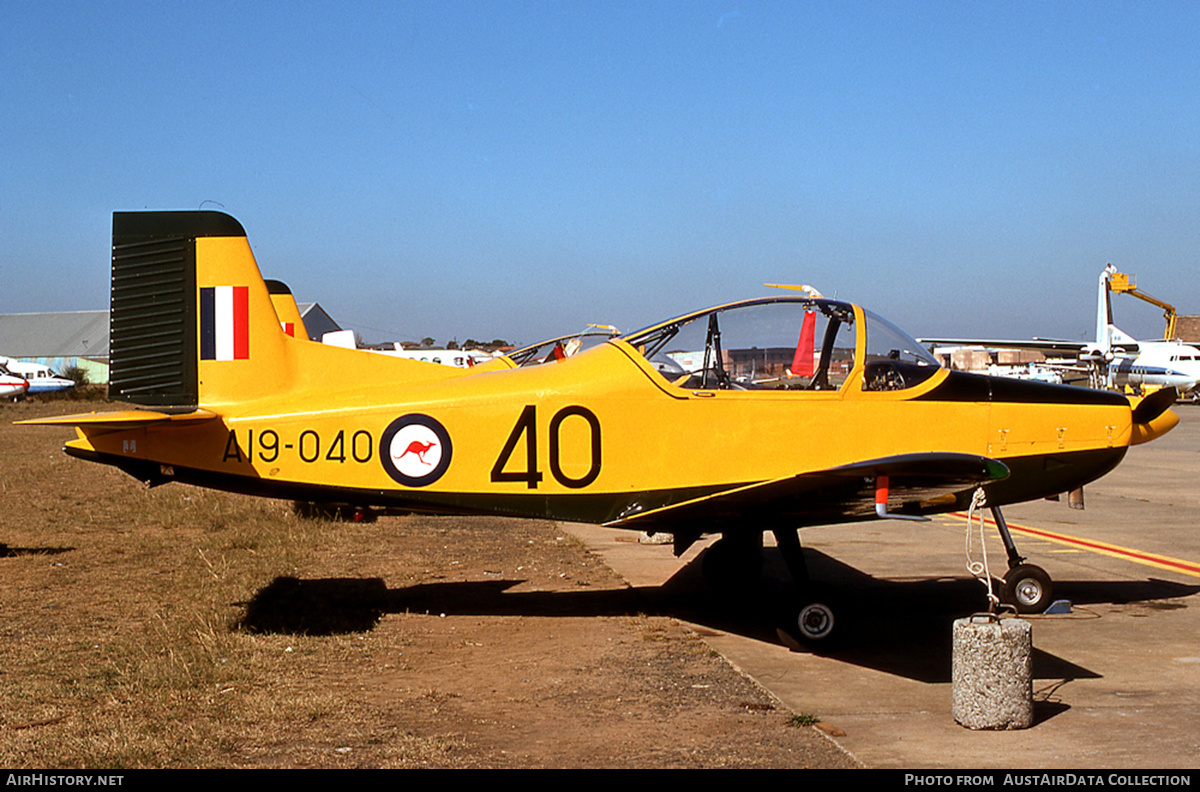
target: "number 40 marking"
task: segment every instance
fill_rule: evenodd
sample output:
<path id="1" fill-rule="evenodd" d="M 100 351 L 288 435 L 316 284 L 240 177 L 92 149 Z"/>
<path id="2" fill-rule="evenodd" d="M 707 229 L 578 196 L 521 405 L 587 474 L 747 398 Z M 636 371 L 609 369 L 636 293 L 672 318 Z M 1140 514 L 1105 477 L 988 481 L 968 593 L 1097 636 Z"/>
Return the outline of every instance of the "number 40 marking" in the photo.
<path id="1" fill-rule="evenodd" d="M 556 481 L 563 486 L 570 488 L 582 488 L 592 483 L 601 471 L 601 448 L 600 425 L 594 413 L 582 406 L 568 406 L 558 411 L 550 421 L 548 428 L 549 440 L 548 454 L 550 470 Z M 525 482 L 529 489 L 535 489 L 543 478 L 538 466 L 538 453 L 536 405 L 527 405 L 520 415 L 491 471 L 491 481 L 496 482 Z M 590 432 L 591 463 L 588 472 L 580 478 L 570 478 L 561 469 L 560 429 L 563 422 L 573 416 L 578 416 L 587 422 Z M 506 466 L 523 437 L 525 442 L 525 469 L 521 471 L 504 471 Z"/>

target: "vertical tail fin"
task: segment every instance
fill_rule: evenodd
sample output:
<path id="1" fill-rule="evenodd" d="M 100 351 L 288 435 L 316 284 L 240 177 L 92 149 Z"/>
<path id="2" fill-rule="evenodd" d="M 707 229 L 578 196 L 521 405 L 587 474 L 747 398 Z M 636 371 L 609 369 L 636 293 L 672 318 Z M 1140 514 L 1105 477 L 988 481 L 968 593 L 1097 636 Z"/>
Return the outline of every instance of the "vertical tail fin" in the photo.
<path id="1" fill-rule="evenodd" d="M 309 338 L 297 304 L 289 288 L 286 284 L 276 280 L 267 280 L 265 282 L 278 318 L 285 334 L 294 337 L 304 339 Z"/>
<path id="2" fill-rule="evenodd" d="M 1100 275 L 1098 285 L 1098 295 L 1096 337 L 1095 341 L 1097 349 L 1103 353 L 1108 353 L 1112 346 L 1112 339 L 1110 329 L 1113 325 L 1110 284 L 1111 276 L 1117 272 L 1113 264 L 1108 264 Z"/>
<path id="3" fill-rule="evenodd" d="M 1137 340 L 1114 325 L 1111 298 L 1113 287 L 1114 279 L 1119 278 L 1122 284 L 1127 276 L 1121 275 L 1112 264 L 1108 264 L 1100 276 L 1099 291 L 1099 299 L 1097 322 L 1097 345 L 1105 354 L 1113 351 L 1114 347 L 1137 345 Z"/>
<path id="4" fill-rule="evenodd" d="M 249 400 L 288 386 L 291 369 L 285 336 L 243 230 L 236 219 L 215 211 L 114 213 L 110 334 L 110 398 L 163 409 L 188 410 L 233 400 Z"/>

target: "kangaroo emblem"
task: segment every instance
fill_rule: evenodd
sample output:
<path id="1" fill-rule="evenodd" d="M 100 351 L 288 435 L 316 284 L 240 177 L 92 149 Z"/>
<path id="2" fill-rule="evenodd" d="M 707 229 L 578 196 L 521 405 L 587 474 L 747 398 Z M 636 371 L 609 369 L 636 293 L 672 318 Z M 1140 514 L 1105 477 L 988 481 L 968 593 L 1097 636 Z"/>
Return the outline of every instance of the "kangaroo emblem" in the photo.
<path id="1" fill-rule="evenodd" d="M 405 456 L 411 453 L 415 454 L 421 463 L 428 465 L 432 463 L 426 461 L 424 455 L 437 444 L 433 442 L 423 443 L 419 441 L 412 441 L 401 455 L 396 458 L 397 462 Z"/>

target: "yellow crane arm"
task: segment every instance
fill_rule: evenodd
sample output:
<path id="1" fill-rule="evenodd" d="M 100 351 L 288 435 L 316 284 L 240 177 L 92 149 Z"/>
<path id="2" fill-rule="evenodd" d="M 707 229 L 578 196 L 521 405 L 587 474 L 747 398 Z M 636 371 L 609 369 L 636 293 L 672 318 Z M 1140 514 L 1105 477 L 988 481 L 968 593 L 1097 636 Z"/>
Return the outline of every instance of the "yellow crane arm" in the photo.
<path id="1" fill-rule="evenodd" d="M 1175 338 L 1176 326 L 1176 310 L 1174 306 L 1168 303 L 1143 292 L 1138 289 L 1132 275 L 1117 272 L 1112 274 L 1109 283 L 1109 287 L 1112 292 L 1129 294 L 1163 309 L 1166 326 L 1164 338 L 1168 340 Z"/>

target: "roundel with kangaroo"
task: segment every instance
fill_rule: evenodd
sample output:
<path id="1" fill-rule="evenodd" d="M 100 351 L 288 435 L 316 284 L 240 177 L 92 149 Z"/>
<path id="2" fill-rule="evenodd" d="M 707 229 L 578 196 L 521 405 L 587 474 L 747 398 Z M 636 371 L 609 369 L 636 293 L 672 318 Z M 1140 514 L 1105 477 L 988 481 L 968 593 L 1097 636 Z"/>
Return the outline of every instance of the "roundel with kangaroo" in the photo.
<path id="1" fill-rule="evenodd" d="M 381 437 L 380 458 L 385 471 L 398 483 L 411 487 L 421 487 L 429 485 L 440 479 L 449 466 L 452 454 L 452 445 L 448 431 L 435 419 L 425 414 L 408 414 L 391 422 Z"/>

